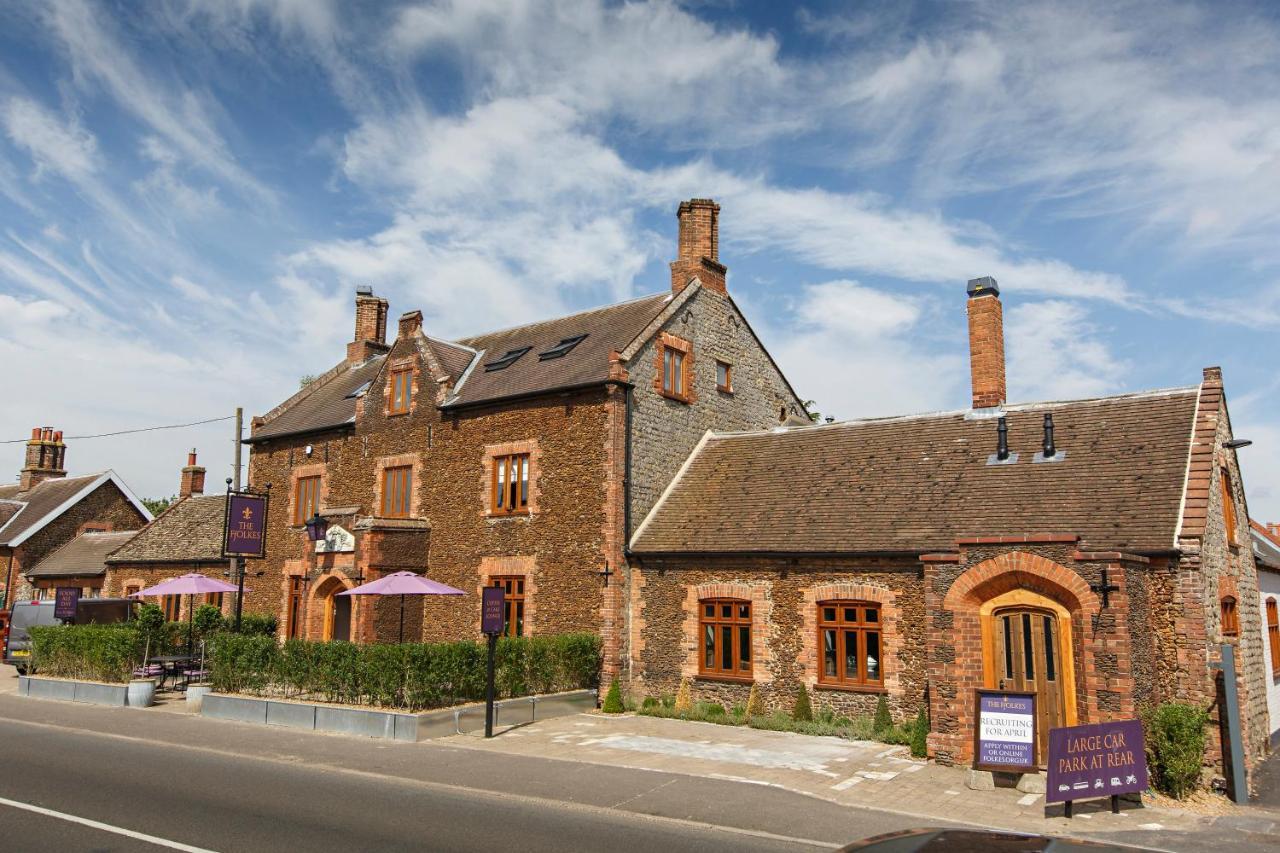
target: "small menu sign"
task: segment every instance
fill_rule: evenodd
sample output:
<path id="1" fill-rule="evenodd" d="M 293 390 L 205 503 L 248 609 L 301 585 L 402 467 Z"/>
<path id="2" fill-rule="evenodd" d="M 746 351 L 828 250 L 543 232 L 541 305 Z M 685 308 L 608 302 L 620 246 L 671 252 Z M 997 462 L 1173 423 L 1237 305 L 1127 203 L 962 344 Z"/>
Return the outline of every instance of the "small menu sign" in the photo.
<path id="1" fill-rule="evenodd" d="M 974 768 L 981 770 L 1019 772 L 1031 772 L 1037 769 L 1035 694 L 1030 692 L 1013 692 L 978 689 L 976 693 Z"/>
<path id="2" fill-rule="evenodd" d="M 80 588 L 74 587 L 60 587 L 55 590 L 54 616 L 58 619 L 74 619 L 76 615 L 78 604 L 81 594 Z"/>
<path id="3" fill-rule="evenodd" d="M 1059 802 L 1145 791 L 1148 786 L 1148 779 L 1143 730 L 1139 720 L 1123 720 L 1111 722 L 1050 729 L 1048 741 L 1049 754 L 1046 802 Z"/>
<path id="4" fill-rule="evenodd" d="M 224 535 L 223 556 L 230 557 L 264 558 L 267 509 L 267 496 L 254 494 L 231 492 L 227 495 L 226 511 L 224 521 Z"/>
<path id="5" fill-rule="evenodd" d="M 493 635 L 501 634 L 504 628 L 505 614 L 504 590 L 500 587 L 491 586 L 483 588 L 482 597 L 482 633 Z"/>

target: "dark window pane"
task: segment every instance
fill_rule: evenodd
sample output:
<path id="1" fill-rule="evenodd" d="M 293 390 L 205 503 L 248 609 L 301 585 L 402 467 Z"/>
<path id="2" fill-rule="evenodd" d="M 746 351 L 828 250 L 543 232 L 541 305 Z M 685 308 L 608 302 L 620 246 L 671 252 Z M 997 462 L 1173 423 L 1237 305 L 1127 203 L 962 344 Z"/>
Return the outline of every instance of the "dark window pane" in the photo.
<path id="1" fill-rule="evenodd" d="M 869 631 L 864 634 L 866 650 L 866 681 L 871 682 L 880 682 L 882 678 L 881 674 L 882 660 L 879 632 Z"/>
<path id="2" fill-rule="evenodd" d="M 1035 667 L 1033 645 L 1033 637 L 1031 629 L 1031 618 L 1029 613 L 1022 613 L 1022 619 L 1023 639 L 1025 670 L 1025 675 L 1028 680 L 1034 679 L 1035 675 Z"/>
<path id="3" fill-rule="evenodd" d="M 721 646 L 721 668 L 725 670 L 733 670 L 733 643 L 732 628 L 728 626 L 722 626 L 720 638 Z"/>
<path id="4" fill-rule="evenodd" d="M 746 626 L 740 626 L 738 630 L 739 632 L 739 643 L 740 669 L 745 670 L 750 670 L 751 654 L 751 634 L 750 627 Z"/>
<path id="5" fill-rule="evenodd" d="M 733 612 L 733 605 L 729 604 L 723 604 L 721 607 L 721 617 L 727 619 L 732 618 Z"/>
<path id="6" fill-rule="evenodd" d="M 741 619 L 750 619 L 750 604 L 740 604 L 738 607 L 738 617 Z"/>
<path id="7" fill-rule="evenodd" d="M 1044 633 L 1046 670 L 1045 673 L 1047 681 L 1054 681 L 1056 678 L 1055 655 L 1055 649 L 1053 625 L 1053 621 L 1051 617 L 1046 616 L 1042 617 Z"/>
<path id="8" fill-rule="evenodd" d="M 710 618 L 714 617 L 715 613 L 715 606 L 712 604 L 704 605 L 704 613 L 706 617 Z"/>
<path id="9" fill-rule="evenodd" d="M 864 618 L 867 623 L 878 623 L 878 608 L 866 608 Z"/>
<path id="10" fill-rule="evenodd" d="M 858 648 L 857 631 L 844 631 L 844 654 L 845 666 L 844 679 L 856 682 L 859 678 L 858 669 Z"/>
<path id="11" fill-rule="evenodd" d="M 825 621 L 832 622 L 836 621 L 836 616 L 837 610 L 833 607 L 827 607 L 823 609 L 823 618 Z"/>
<path id="12" fill-rule="evenodd" d="M 837 675 L 837 655 L 836 644 L 837 632 L 833 629 L 827 629 L 822 631 L 823 643 L 824 676 L 835 678 Z"/>
<path id="13" fill-rule="evenodd" d="M 1012 643 L 1011 626 L 1011 621 L 1010 617 L 1006 616 L 1002 618 L 1003 624 L 1003 632 L 1005 659 L 1005 677 L 1011 679 L 1013 675 Z"/>
<path id="14" fill-rule="evenodd" d="M 714 648 L 715 634 L 715 628 L 710 625 L 704 626 L 704 666 L 707 668 L 714 668 L 715 664 Z"/>
<path id="15" fill-rule="evenodd" d="M 843 618 L 845 622 L 854 623 L 858 622 L 857 612 L 857 608 L 853 607 L 844 608 Z"/>

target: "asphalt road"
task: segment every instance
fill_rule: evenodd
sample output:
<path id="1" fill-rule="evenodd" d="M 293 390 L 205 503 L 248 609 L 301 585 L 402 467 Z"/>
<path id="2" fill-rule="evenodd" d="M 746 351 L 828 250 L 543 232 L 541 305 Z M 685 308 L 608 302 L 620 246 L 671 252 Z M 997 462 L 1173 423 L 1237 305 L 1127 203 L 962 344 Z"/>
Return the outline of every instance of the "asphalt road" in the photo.
<path id="1" fill-rule="evenodd" d="M 908 817 L 841 807 L 766 787 L 675 775 L 510 756 L 423 744 L 396 744 L 244 726 L 154 711 L 102 709 L 0 695 L 0 851 L 111 851 L 172 849 L 231 851 L 517 850 L 524 851 L 808 851 L 833 848 L 850 840 L 919 824 Z"/>

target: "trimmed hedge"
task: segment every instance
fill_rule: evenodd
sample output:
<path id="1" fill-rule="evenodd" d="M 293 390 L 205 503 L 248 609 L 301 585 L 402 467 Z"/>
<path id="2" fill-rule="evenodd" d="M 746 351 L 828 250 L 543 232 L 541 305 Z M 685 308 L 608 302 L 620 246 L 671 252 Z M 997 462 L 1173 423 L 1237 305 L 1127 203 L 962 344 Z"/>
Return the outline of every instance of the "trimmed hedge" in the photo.
<path id="1" fill-rule="evenodd" d="M 1181 799 L 1199 786 L 1206 743 L 1205 727 L 1209 721 L 1209 714 L 1201 708 L 1179 703 L 1165 703 L 1146 711 L 1142 718 L 1151 784 L 1159 790 L 1175 798 Z"/>
<path id="2" fill-rule="evenodd" d="M 214 691 L 308 699 L 344 704 L 373 706 L 415 711 L 454 705 L 484 699 L 487 655 L 484 645 L 477 642 L 381 644 L 371 645 L 290 640 L 281 645 L 268 636 L 223 634 L 211 641 L 209 664 Z M 500 697 L 513 697 L 597 686 L 601 660 L 601 639 L 591 634 L 500 639 L 497 647 L 495 682 Z"/>
<path id="3" fill-rule="evenodd" d="M 32 641 L 32 655 L 30 667 L 31 674 L 112 683 L 126 683 L 131 679 L 133 670 L 141 664 L 144 650 L 140 633 L 126 623 L 116 625 L 96 625 L 34 626 L 30 629 Z"/>

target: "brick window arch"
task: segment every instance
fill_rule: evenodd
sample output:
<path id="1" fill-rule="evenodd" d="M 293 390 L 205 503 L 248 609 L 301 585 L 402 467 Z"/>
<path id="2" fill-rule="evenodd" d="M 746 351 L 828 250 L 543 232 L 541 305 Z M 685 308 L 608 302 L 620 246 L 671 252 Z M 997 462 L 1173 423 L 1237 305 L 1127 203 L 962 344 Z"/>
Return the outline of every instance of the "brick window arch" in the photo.
<path id="1" fill-rule="evenodd" d="M 898 609 L 894 591 L 870 583 L 838 582 L 813 586 L 803 591 L 799 608 L 802 627 L 802 644 L 797 662 L 803 674 L 804 682 L 809 688 L 897 693 L 899 664 L 896 656 L 901 644 Z M 829 656 L 826 647 L 829 632 L 835 630 L 835 676 L 827 675 Z M 875 637 L 870 641 L 878 646 L 873 677 L 869 677 L 866 655 L 868 636 Z M 849 651 L 853 652 L 853 678 L 848 678 L 849 668 L 845 659 Z M 851 650 L 847 633 L 854 633 Z M 834 608 L 835 614 L 826 612 Z"/>

